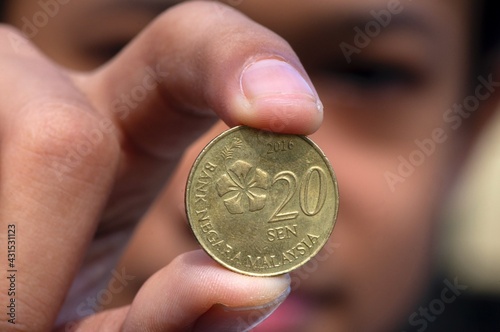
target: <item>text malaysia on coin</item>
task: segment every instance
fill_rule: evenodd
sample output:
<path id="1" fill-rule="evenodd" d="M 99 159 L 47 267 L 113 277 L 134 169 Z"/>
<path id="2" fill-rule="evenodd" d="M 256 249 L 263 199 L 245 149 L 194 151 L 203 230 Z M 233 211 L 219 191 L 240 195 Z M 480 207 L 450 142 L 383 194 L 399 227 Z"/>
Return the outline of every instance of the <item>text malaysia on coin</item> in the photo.
<path id="1" fill-rule="evenodd" d="M 210 256 L 229 269 L 244 274 L 258 276 L 268 276 L 286 273 L 302 265 L 318 252 L 327 241 L 332 231 L 338 211 L 338 187 L 333 170 L 321 150 L 310 140 L 304 136 L 276 134 L 241 126 L 226 131 L 209 143 L 200 154 L 191 169 L 186 188 L 186 210 L 189 222 L 199 243 Z"/>

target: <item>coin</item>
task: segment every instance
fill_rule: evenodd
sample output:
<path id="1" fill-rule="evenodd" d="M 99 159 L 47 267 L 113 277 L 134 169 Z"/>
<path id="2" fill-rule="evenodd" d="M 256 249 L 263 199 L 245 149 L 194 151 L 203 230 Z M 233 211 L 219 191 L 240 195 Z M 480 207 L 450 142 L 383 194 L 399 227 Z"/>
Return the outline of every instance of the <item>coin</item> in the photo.
<path id="1" fill-rule="evenodd" d="M 243 274 L 255 276 L 272 276 L 286 273 L 308 262 L 326 243 L 334 227 L 339 203 L 338 187 L 333 169 L 322 151 L 309 138 L 298 135 L 277 134 L 242 126 L 225 131 L 210 142 L 200 153 L 193 165 L 187 181 L 185 201 L 188 220 L 195 236 L 202 247 L 212 258 L 227 268 Z"/>

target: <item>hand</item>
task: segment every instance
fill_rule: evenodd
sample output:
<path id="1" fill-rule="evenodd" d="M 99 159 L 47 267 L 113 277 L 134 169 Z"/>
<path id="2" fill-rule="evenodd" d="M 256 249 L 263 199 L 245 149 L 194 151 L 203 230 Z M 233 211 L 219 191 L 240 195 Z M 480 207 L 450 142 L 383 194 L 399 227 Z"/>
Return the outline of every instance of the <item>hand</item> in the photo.
<path id="1" fill-rule="evenodd" d="M 189 2 L 173 8 L 161 15 L 117 57 L 96 71 L 88 73 L 70 72 L 50 62 L 13 29 L 4 26 L 0 30 L 1 97 L 0 102 L 0 197 L 1 243 L 6 243 L 8 224 L 16 226 L 16 325 L 8 323 L 9 316 L 1 314 L 0 331 L 46 331 L 58 325 L 61 331 L 77 328 L 83 331 L 135 331 L 234 330 L 241 327 L 241 315 L 257 312 L 263 317 L 287 297 L 288 277 L 256 278 L 236 274 L 221 267 L 200 251 L 183 254 L 147 281 L 130 306 L 86 317 L 82 307 L 89 295 L 104 287 L 114 265 L 133 229 L 163 186 L 186 148 L 219 117 L 230 126 L 240 124 L 282 132 L 308 134 L 316 130 L 322 121 L 321 103 L 298 59 L 285 41 L 232 9 L 213 2 Z M 1 278 L 0 304 L 8 304 L 9 279 Z"/>

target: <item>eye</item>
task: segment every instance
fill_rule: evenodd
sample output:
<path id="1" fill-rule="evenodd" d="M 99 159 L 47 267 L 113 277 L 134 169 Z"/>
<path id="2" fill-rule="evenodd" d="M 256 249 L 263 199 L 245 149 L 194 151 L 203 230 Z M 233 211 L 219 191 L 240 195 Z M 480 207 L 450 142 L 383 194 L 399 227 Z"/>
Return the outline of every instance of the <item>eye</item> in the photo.
<path id="1" fill-rule="evenodd" d="M 409 88 L 414 87 L 420 82 L 420 78 L 416 71 L 407 67 L 401 65 L 372 62 L 365 62 L 363 63 L 355 63 L 343 65 L 334 65 L 329 67 L 327 71 L 329 75 L 336 80 L 349 84 L 356 88 L 366 90 L 378 90 L 390 88 Z"/>

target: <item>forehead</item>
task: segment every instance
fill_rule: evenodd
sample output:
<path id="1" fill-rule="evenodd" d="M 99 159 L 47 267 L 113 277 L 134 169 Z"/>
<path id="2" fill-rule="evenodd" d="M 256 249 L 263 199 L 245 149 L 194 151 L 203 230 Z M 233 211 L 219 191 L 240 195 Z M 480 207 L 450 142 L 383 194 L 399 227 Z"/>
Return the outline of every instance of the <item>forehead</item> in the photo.
<path id="1" fill-rule="evenodd" d="M 232 0 L 236 8 L 244 12 L 254 19 L 276 31 L 285 35 L 299 32 L 307 26 L 325 27 L 329 25 L 357 25 L 374 19 L 374 14 L 391 13 L 391 22 L 403 22 L 425 31 L 426 26 L 430 29 L 437 29 L 456 24 L 462 24 L 468 19 L 469 11 L 472 1 L 460 0 L 421 0 L 417 1 L 407 0 L 311 0 L 307 1 L 299 0 Z M 399 24 L 390 24 L 389 28 L 399 27 Z"/>
<path id="2" fill-rule="evenodd" d="M 420 22 L 429 24 L 462 22 L 467 17 L 468 7 L 474 2 L 466 0 L 421 0 L 417 1 L 407 0 L 272 0 L 220 0 L 223 2 L 245 13 L 254 19 L 279 33 L 286 34 L 291 34 L 308 26 L 314 25 L 318 26 L 333 21 L 340 23 L 357 19 L 373 19 L 372 12 L 391 11 L 398 12 L 394 15 L 399 21 Z M 168 8 L 183 1 L 179 0 L 74 0 L 67 3 L 62 3 L 57 10 L 64 9 L 65 14 L 57 16 L 77 16 L 81 19 L 89 18 L 95 15 L 100 16 L 103 12 L 109 14 L 114 12 L 133 11 L 142 14 L 146 13 L 155 15 Z M 41 9 L 38 1 L 24 1 L 16 4 L 22 11 L 18 14 L 36 11 Z"/>
<path id="3" fill-rule="evenodd" d="M 355 28 L 365 29 L 367 24 L 376 20 L 374 16 L 390 12 L 390 23 L 382 29 L 380 35 L 386 38 L 376 38 L 376 45 L 389 44 L 394 49 L 414 52 L 406 45 L 413 41 L 412 47 L 420 52 L 430 53 L 427 49 L 452 49 L 454 44 L 462 43 L 468 39 L 470 8 L 474 2 L 469 0 L 284 0 L 220 0 L 243 12 L 252 18 L 285 38 L 301 56 L 308 55 L 312 56 L 309 60 L 314 61 L 313 53 L 330 51 L 337 49 L 341 42 L 354 40 Z M 28 20 L 38 25 L 43 23 L 43 28 L 38 29 L 34 41 L 62 62 L 79 54 L 63 54 L 57 50 L 65 49 L 69 52 L 72 46 L 76 51 L 84 45 L 122 44 L 132 38 L 157 15 L 167 8 L 185 1 L 179 0 L 73 0 L 48 2 L 58 4 L 58 8 L 49 7 L 42 1 L 26 1 L 12 2 L 11 22 L 22 28 Z M 422 40 L 433 45 L 424 48 L 414 43 Z M 51 18 L 39 23 L 40 13 Z M 392 41 L 396 35 L 400 35 L 396 43 Z"/>
<path id="4" fill-rule="evenodd" d="M 416 1 L 406 0 L 289 0 L 220 0 L 220 1 L 243 11 L 255 18 L 271 23 L 283 25 L 284 24 L 300 23 L 306 20 L 325 17 L 362 14 L 374 10 L 392 7 L 403 7 L 405 12 L 411 12 L 415 10 L 423 12 L 441 14 L 448 13 L 455 15 L 465 12 L 466 6 L 474 1 L 464 0 L 422 0 Z M 183 2 L 183 0 L 74 0 L 70 2 L 58 3 L 60 7 L 69 7 L 78 8 L 83 15 L 88 11 L 105 9 L 112 10 L 126 7 L 144 10 L 160 11 L 173 5 Z M 24 8 L 35 7 L 41 7 L 37 1 L 22 1 Z"/>

